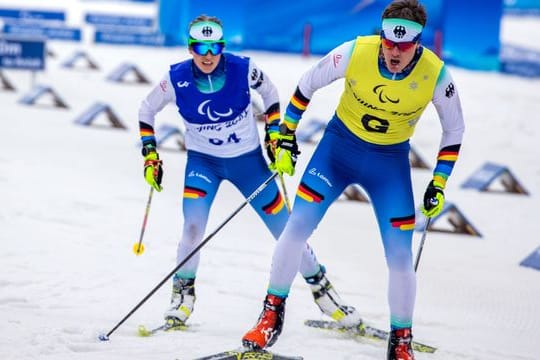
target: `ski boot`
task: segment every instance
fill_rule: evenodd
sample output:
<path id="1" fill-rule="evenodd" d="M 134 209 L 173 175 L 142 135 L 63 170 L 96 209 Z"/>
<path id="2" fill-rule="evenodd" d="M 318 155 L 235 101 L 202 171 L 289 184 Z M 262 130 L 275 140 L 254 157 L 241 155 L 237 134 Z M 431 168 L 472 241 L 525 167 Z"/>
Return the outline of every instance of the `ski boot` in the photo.
<path id="1" fill-rule="evenodd" d="M 340 297 L 333 286 L 325 275 L 326 270 L 322 265 L 319 272 L 313 276 L 305 278 L 306 282 L 309 284 L 315 301 L 322 313 L 330 317 L 346 327 L 360 326 L 362 322 L 360 315 L 353 306 L 347 305 L 345 303 Z"/>
<path id="2" fill-rule="evenodd" d="M 392 330 L 389 338 L 387 356 L 387 360 L 413 360 L 415 359 L 413 351 L 411 346 L 412 338 L 411 328 L 404 328 L 400 329 Z"/>
<path id="3" fill-rule="evenodd" d="M 173 288 L 170 306 L 164 314 L 164 318 L 168 321 L 172 319 L 177 323 L 185 324 L 185 323 L 192 313 L 194 307 L 194 303 L 196 299 L 194 287 L 194 283 L 195 279 L 181 279 L 175 275 L 173 281 Z"/>
<path id="4" fill-rule="evenodd" d="M 256 325 L 243 336 L 242 341 L 244 347 L 255 350 L 262 349 L 272 346 L 277 340 L 282 330 L 284 320 L 285 304 L 285 299 L 274 295 L 266 295 L 264 302 L 264 306 Z"/>

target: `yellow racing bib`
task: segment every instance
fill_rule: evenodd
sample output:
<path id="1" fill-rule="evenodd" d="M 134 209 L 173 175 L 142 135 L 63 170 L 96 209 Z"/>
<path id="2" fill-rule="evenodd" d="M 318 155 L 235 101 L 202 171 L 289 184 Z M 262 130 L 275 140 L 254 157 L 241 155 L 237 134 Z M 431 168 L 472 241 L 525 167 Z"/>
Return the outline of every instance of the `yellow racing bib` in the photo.
<path id="1" fill-rule="evenodd" d="M 350 131 L 362 139 L 368 142 L 385 145 L 400 143 L 410 138 L 421 115 L 431 100 L 443 63 L 430 49 L 424 48 L 421 57 L 409 75 L 400 80 L 387 79 L 381 75 L 378 69 L 378 62 L 380 43 L 380 36 L 363 36 L 356 39 L 355 46 L 345 76 L 345 88 L 336 111 L 338 116 Z"/>

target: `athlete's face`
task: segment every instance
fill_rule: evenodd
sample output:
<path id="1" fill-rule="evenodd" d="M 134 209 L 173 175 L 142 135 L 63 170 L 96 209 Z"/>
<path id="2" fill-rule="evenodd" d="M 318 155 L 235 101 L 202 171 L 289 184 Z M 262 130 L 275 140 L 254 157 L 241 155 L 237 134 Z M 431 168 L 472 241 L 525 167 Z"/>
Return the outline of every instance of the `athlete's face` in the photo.
<path id="1" fill-rule="evenodd" d="M 410 47 L 394 45 L 393 47 L 390 41 L 390 44 L 382 45 L 381 46 L 386 66 L 390 72 L 394 73 L 398 73 L 402 71 L 412 60 L 418 47 L 419 46 L 417 42 L 412 44 Z"/>
<path id="2" fill-rule="evenodd" d="M 189 51 L 193 57 L 195 64 L 203 73 L 208 74 L 215 70 L 219 63 L 222 54 L 213 55 L 211 51 L 209 51 L 204 55 L 200 55 L 193 51 L 193 50 L 190 46 Z"/>

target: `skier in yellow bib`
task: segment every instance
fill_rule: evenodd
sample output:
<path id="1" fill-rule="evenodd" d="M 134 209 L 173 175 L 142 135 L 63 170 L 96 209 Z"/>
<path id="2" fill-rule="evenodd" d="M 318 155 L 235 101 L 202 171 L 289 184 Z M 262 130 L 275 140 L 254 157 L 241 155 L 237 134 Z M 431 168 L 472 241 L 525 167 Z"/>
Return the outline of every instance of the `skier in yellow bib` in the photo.
<path id="1" fill-rule="evenodd" d="M 275 169 L 293 176 L 296 157 L 299 153 L 294 134 L 299 122 L 315 91 L 340 78 L 345 78 L 344 89 L 338 106 L 300 181 L 293 210 L 274 251 L 269 284 L 263 310 L 256 325 L 244 335 L 242 342 L 247 347 L 264 348 L 273 344 L 281 332 L 284 319 L 285 301 L 300 263 L 302 249 L 330 206 L 348 185 L 356 183 L 362 186 L 369 196 L 377 218 L 389 273 L 388 293 L 391 331 L 387 355 L 388 360 L 413 360 L 414 356 L 411 346 L 413 314 L 416 290 L 416 280 L 412 258 L 412 236 L 415 223 L 415 210 L 408 155 L 410 148 L 409 140 L 426 106 L 431 102 L 437 110 L 443 131 L 435 169 L 424 195 L 422 210 L 427 217 L 437 216 L 444 206 L 444 189 L 458 156 L 464 130 L 464 123 L 459 97 L 452 77 L 442 61 L 432 52 L 421 45 L 420 40 L 427 18 L 424 7 L 415 0 L 396 0 L 387 6 L 382 15 L 382 30 L 380 36 L 361 36 L 335 48 L 302 76 L 287 108 L 277 142 Z"/>

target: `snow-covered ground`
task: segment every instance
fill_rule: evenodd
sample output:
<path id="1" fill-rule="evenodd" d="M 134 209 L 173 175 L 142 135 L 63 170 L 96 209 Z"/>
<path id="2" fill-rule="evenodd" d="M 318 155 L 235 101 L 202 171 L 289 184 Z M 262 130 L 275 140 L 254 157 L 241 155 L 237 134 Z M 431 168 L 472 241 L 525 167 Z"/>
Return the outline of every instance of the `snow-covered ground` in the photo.
<path id="1" fill-rule="evenodd" d="M 49 47 L 56 57 L 48 58 L 47 71 L 37 74 L 36 83 L 50 85 L 70 107 L 62 110 L 43 104 L 28 107 L 17 102 L 32 86 L 32 76 L 26 72 L 7 70 L 2 73 L 18 88 L 16 92 L 0 91 L 2 138 L 0 157 L 0 245 L 0 359 L 20 360 L 37 359 L 58 360 L 91 359 L 123 360 L 142 359 L 188 359 L 239 346 L 242 334 L 253 325 L 260 311 L 268 279 L 273 241 L 251 209 L 246 207 L 205 246 L 197 279 L 197 301 L 189 330 L 142 339 L 136 335 L 137 325 L 158 326 L 171 294 L 169 282 L 113 333 L 109 342 L 98 342 L 97 334 L 111 330 L 173 267 L 181 226 L 181 199 L 185 153 L 173 150 L 161 152 L 165 167 L 164 192 L 155 193 L 144 240 L 146 252 L 137 258 L 130 249 L 138 240 L 148 194 L 138 143 L 137 110 L 150 85 L 111 83 L 104 78 L 123 62 L 133 62 L 155 84 L 171 64 L 189 56 L 185 48 L 163 49 L 52 42 Z M 537 230 L 540 184 L 539 142 L 540 81 L 493 73 L 451 68 L 461 95 L 467 126 L 461 156 L 448 186 L 447 199 L 455 204 L 484 237 L 429 232 L 418 272 L 418 290 L 415 317 L 415 339 L 438 347 L 436 354 L 417 354 L 418 360 L 439 359 L 523 360 L 537 359 L 540 328 L 540 272 L 518 264 L 540 245 Z M 327 268 L 329 277 L 345 299 L 356 306 L 370 324 L 384 328 L 388 325 L 385 263 L 373 212 L 367 203 L 339 201 L 332 206 L 310 242 Z M 304 282 L 298 277 L 288 300 L 285 328 L 273 351 L 303 356 L 307 359 L 383 359 L 385 344 L 353 341 L 345 336 L 304 327 L 304 319 L 321 317 Z M 283 106 L 294 90 L 299 75 L 318 59 L 271 53 L 246 51 L 279 87 Z M 506 165 L 532 195 L 528 196 L 461 189 L 460 184 L 487 161 Z M 435 110 L 430 106 L 419 125 L 411 143 L 428 163 L 434 164 L 441 132 Z M 504 19 L 501 38 L 533 47 L 540 32 L 539 19 Z M 73 120 L 98 100 L 109 104 L 129 130 L 110 129 L 104 116 L 89 127 L 75 125 Z M 224 183 L 212 209 L 208 231 L 212 231 L 244 201 L 229 183 Z M 332 114 L 342 85 L 339 81 L 316 94 L 303 120 L 326 119 Z M 84 50 L 101 66 L 99 70 L 61 68 L 59 64 L 77 50 Z M 418 204 L 432 172 L 414 168 L 415 195 Z M 158 118 L 158 124 L 179 124 L 176 110 L 170 105 Z M 302 171 L 314 147 L 303 143 L 298 169 Z M 292 196 L 300 175 L 286 179 Z M 25 3 L 21 1 L 0 1 L 1 6 Z M 416 247 L 421 233 L 415 233 Z"/>

